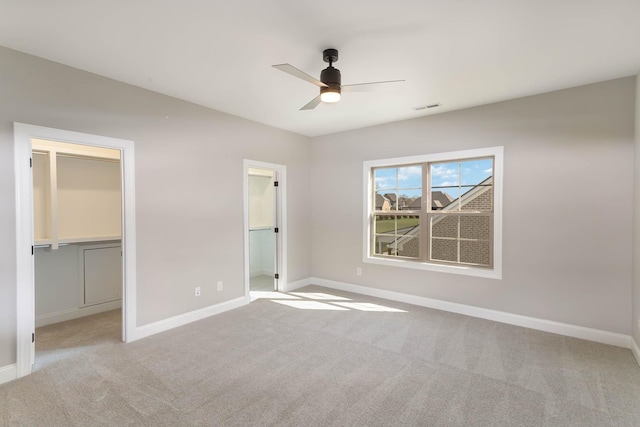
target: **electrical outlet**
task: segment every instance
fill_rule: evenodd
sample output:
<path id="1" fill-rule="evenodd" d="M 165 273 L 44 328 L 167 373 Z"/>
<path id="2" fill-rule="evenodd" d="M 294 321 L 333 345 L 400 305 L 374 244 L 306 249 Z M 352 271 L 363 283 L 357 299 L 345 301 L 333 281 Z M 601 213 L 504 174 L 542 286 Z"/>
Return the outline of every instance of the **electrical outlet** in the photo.
<path id="1" fill-rule="evenodd" d="M 359 276 L 362 276 L 362 268 L 358 267 L 356 270 L 356 274 Z"/>
<path id="2" fill-rule="evenodd" d="M 197 297 L 201 295 L 201 289 L 200 287 L 196 287 L 195 290 L 195 296 Z"/>
<path id="3" fill-rule="evenodd" d="M 218 281 L 217 284 L 217 291 L 222 291 L 223 289 L 223 281 Z"/>

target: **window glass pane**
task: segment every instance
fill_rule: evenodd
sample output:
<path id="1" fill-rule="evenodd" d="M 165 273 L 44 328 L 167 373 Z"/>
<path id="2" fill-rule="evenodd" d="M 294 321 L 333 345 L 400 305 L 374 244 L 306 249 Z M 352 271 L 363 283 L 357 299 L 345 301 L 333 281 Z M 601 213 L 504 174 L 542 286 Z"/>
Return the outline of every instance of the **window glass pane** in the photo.
<path id="1" fill-rule="evenodd" d="M 443 239 L 433 238 L 431 242 L 431 259 L 433 260 L 446 261 L 457 262 L 457 250 L 458 240 L 447 240 Z"/>
<path id="2" fill-rule="evenodd" d="M 413 165 L 411 166 L 399 167 L 397 176 L 398 184 L 398 189 L 421 189 L 422 185 L 422 165 Z"/>
<path id="3" fill-rule="evenodd" d="M 432 188 L 431 193 L 431 210 L 441 210 L 446 208 L 448 210 L 457 210 L 457 202 L 459 191 L 459 187 L 453 188 Z"/>
<path id="4" fill-rule="evenodd" d="M 459 186 L 459 166 L 457 162 L 452 162 L 450 163 L 437 163 L 431 164 L 431 187 L 434 188 L 455 186 Z"/>
<path id="5" fill-rule="evenodd" d="M 396 217 L 393 215 L 375 215 L 375 225 L 374 223 L 375 228 L 374 230 L 375 234 L 390 234 L 394 235 L 396 232 Z"/>
<path id="6" fill-rule="evenodd" d="M 451 162 L 449 163 L 439 163 L 431 164 L 431 174 L 430 178 L 431 182 L 431 192 L 430 196 L 431 202 L 431 210 L 441 210 L 446 208 L 448 210 L 459 210 L 459 200 L 460 193 L 459 186 L 460 182 L 459 177 L 459 162 Z"/>
<path id="7" fill-rule="evenodd" d="M 374 182 L 375 190 L 388 189 L 395 190 L 397 187 L 397 168 L 382 168 L 374 169 Z"/>
<path id="8" fill-rule="evenodd" d="M 458 239 L 458 215 L 435 215 L 431 217 L 431 235 L 434 237 Z"/>
<path id="9" fill-rule="evenodd" d="M 415 235 L 419 235 L 419 216 L 415 215 L 409 215 L 405 216 L 400 214 L 397 218 L 397 234 L 402 235 L 409 235 L 407 234 Z"/>
<path id="10" fill-rule="evenodd" d="M 398 256 L 418 258 L 420 254 L 419 252 L 420 246 L 419 240 L 420 232 L 420 219 L 418 215 L 399 215 L 397 222 L 397 231 L 398 235 L 397 244 L 397 252 Z"/>
<path id="11" fill-rule="evenodd" d="M 397 252 L 397 256 L 415 258 L 419 258 L 420 255 L 419 251 L 420 247 L 419 241 L 419 237 L 408 235 L 410 236 L 404 236 L 399 238 L 396 243 Z"/>
<path id="12" fill-rule="evenodd" d="M 395 248 L 394 244 L 395 240 L 396 240 L 394 236 L 382 235 L 376 235 L 375 238 L 373 252 L 374 250 L 374 254 L 381 255 L 395 255 Z"/>
<path id="13" fill-rule="evenodd" d="M 420 199 L 422 195 L 422 165 L 412 165 L 408 166 L 374 169 L 375 200 L 374 210 L 391 211 L 405 210 L 420 209 Z"/>
<path id="14" fill-rule="evenodd" d="M 421 189 L 400 189 L 399 191 L 397 207 L 398 210 L 421 210 Z"/>
<path id="15" fill-rule="evenodd" d="M 375 196 L 375 204 L 374 209 L 380 211 L 389 211 L 395 208 L 396 195 L 395 190 L 384 189 L 376 191 Z"/>
<path id="16" fill-rule="evenodd" d="M 460 162 L 461 177 L 460 184 L 464 186 L 474 186 L 485 182 L 488 178 L 493 176 L 493 159 L 479 159 L 477 160 L 473 160 Z"/>
<path id="17" fill-rule="evenodd" d="M 460 262 L 466 263 L 477 264 L 485 266 L 490 266 L 490 246 L 489 242 L 481 241 L 460 241 Z"/>
<path id="18" fill-rule="evenodd" d="M 491 234 L 491 220 L 489 216 L 471 216 L 469 215 L 460 217 L 460 237 L 463 239 L 472 239 L 489 241 Z"/>
<path id="19" fill-rule="evenodd" d="M 467 210 L 483 211 L 490 212 L 493 208 L 493 187 L 490 185 L 481 185 L 474 187 L 462 187 L 463 192 L 465 192 L 461 198 L 461 210 Z"/>
<path id="20" fill-rule="evenodd" d="M 374 254 L 392 256 L 397 256 L 418 258 L 420 245 L 419 241 L 420 229 L 420 219 L 418 215 L 375 215 L 375 227 Z"/>

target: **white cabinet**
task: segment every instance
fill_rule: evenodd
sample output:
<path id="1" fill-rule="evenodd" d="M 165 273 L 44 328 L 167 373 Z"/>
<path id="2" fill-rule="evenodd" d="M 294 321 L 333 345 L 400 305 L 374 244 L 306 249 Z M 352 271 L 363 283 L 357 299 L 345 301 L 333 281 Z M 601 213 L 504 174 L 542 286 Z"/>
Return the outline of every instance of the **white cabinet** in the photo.
<path id="1" fill-rule="evenodd" d="M 81 247 L 81 254 L 82 258 L 81 269 L 81 276 L 83 280 L 84 300 L 84 305 L 92 305 L 121 299 L 122 283 L 121 246 L 103 247 Z"/>
<path id="2" fill-rule="evenodd" d="M 79 296 L 79 261 L 77 245 L 62 246 L 59 250 L 53 251 L 47 248 L 36 248 L 35 253 L 35 307 L 37 319 L 44 318 L 59 313 L 77 310 L 81 303 Z M 39 321 L 38 326 L 42 326 Z"/>
<path id="3" fill-rule="evenodd" d="M 111 310 L 121 306 L 122 283 L 122 269 L 121 246 L 119 242 L 94 244 L 70 244 L 61 246 L 58 250 L 42 247 L 35 249 L 35 283 L 36 323 L 37 327 Z"/>

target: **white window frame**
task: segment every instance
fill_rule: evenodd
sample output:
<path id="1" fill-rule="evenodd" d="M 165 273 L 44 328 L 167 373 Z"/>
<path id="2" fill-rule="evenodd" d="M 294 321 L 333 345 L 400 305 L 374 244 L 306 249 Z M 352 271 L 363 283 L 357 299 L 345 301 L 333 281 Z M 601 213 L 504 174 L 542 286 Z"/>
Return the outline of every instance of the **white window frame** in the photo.
<path id="1" fill-rule="evenodd" d="M 502 280 L 502 227 L 503 171 L 503 146 L 424 155 L 363 161 L 363 262 L 373 264 L 457 274 Z M 372 197 L 374 185 L 372 175 L 372 168 L 391 167 L 401 167 L 409 164 L 455 161 L 462 159 L 493 157 L 494 161 L 493 189 L 494 193 L 493 234 L 493 268 L 460 265 L 442 264 L 401 258 L 379 257 L 371 254 L 371 233 L 373 209 Z"/>

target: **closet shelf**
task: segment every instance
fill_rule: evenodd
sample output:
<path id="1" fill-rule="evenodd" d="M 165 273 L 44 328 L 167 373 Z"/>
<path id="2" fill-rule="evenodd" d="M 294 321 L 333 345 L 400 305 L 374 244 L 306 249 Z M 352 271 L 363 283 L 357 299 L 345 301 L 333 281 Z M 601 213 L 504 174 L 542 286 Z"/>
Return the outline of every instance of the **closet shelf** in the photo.
<path id="1" fill-rule="evenodd" d="M 32 144 L 32 152 L 45 155 L 33 155 L 34 217 L 34 226 L 35 244 L 39 246 L 49 246 L 53 251 L 61 245 L 84 243 L 100 243 L 121 240 L 122 225 L 121 218 L 121 166 L 119 162 L 120 151 L 111 149 L 78 145 L 55 141 L 48 141 L 33 139 Z"/>
<path id="2" fill-rule="evenodd" d="M 121 235 L 115 236 L 91 236 L 75 237 L 61 238 L 57 239 L 57 244 L 68 244 L 81 243 L 96 242 L 117 241 L 121 241 Z M 35 239 L 35 246 L 48 246 L 53 244 L 53 239 Z"/>

